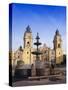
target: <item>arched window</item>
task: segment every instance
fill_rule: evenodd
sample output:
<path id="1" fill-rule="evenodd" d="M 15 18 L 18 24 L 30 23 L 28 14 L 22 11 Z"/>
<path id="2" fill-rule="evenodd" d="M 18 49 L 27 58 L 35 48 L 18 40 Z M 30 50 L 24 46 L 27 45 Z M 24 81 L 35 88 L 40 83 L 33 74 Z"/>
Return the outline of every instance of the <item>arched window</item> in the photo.
<path id="1" fill-rule="evenodd" d="M 26 53 L 29 54 L 29 52 Z"/>
<path id="2" fill-rule="evenodd" d="M 27 43 L 28 47 L 30 44 L 29 40 Z"/>
<path id="3" fill-rule="evenodd" d="M 61 47 L 59 43 L 58 46 L 59 49 Z"/>
<path id="4" fill-rule="evenodd" d="M 29 42 L 26 43 L 29 44 Z"/>

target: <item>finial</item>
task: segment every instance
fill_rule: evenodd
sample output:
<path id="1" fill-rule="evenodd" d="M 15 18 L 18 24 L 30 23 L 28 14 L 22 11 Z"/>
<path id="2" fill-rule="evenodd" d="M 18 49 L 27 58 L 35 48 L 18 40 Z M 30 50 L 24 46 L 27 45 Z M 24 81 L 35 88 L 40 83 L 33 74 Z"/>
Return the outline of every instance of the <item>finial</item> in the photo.
<path id="1" fill-rule="evenodd" d="M 37 31 L 37 36 L 39 36 L 39 33 Z"/>
<path id="2" fill-rule="evenodd" d="M 39 33 L 37 31 L 37 34 L 36 39 L 41 39 L 39 37 Z"/>

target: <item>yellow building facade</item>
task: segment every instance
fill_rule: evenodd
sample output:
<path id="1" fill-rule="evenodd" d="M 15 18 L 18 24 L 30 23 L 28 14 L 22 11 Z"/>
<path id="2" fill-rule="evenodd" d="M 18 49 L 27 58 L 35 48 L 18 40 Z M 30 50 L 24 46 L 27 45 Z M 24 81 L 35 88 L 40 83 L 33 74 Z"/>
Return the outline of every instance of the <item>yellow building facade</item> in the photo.
<path id="1" fill-rule="evenodd" d="M 23 60 L 25 64 L 32 64 L 33 59 L 33 55 L 31 53 L 33 50 L 32 43 L 33 41 L 31 29 L 29 26 L 30 25 L 28 25 L 24 34 L 23 41 L 24 41 L 23 52 Z"/>
<path id="2" fill-rule="evenodd" d="M 53 42 L 54 45 L 55 55 L 56 64 L 60 64 L 63 60 L 63 54 L 62 45 L 62 41 L 61 36 L 58 30 L 56 30 Z"/>
<path id="3" fill-rule="evenodd" d="M 60 35 L 58 30 L 56 30 L 53 42 L 53 49 L 50 48 L 45 45 L 45 44 L 41 47 L 38 49 L 43 53 L 39 56 L 40 58 L 40 60 L 45 61 L 51 61 L 53 59 L 54 60 L 56 64 L 61 64 L 62 60 L 63 62 L 63 57 L 62 44 L 61 35 Z M 17 52 L 15 52 L 15 55 L 16 59 L 17 57 L 25 63 L 23 64 L 33 64 L 35 62 L 36 58 L 36 56 L 31 53 L 37 49 L 35 48 L 33 48 L 33 41 L 32 32 L 30 26 L 28 25 L 24 34 L 23 40 L 24 44 L 22 50 L 21 51 L 21 55 L 20 53 L 20 49 L 19 48 Z M 16 54 L 18 51 L 19 53 L 19 54 Z"/>

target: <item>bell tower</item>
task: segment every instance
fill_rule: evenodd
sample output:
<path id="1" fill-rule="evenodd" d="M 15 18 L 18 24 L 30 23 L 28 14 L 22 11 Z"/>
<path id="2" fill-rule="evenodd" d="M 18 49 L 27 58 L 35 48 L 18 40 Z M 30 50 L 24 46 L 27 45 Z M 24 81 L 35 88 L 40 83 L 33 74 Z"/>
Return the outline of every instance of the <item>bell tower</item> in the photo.
<path id="1" fill-rule="evenodd" d="M 55 33 L 54 39 L 53 42 L 55 53 L 55 63 L 57 64 L 61 64 L 61 63 L 63 60 L 63 56 L 62 45 L 62 41 L 61 36 L 58 30 L 58 28 Z"/>
<path id="2" fill-rule="evenodd" d="M 24 34 L 24 48 L 29 47 L 29 48 L 32 47 L 32 34 L 30 26 L 28 25 L 26 28 L 26 30 Z"/>
<path id="3" fill-rule="evenodd" d="M 32 43 L 32 34 L 30 26 L 28 25 L 26 28 L 26 30 L 24 34 L 24 39 L 23 37 L 24 41 L 24 45 L 23 58 L 25 64 L 30 64 L 31 62 L 31 55 Z"/>

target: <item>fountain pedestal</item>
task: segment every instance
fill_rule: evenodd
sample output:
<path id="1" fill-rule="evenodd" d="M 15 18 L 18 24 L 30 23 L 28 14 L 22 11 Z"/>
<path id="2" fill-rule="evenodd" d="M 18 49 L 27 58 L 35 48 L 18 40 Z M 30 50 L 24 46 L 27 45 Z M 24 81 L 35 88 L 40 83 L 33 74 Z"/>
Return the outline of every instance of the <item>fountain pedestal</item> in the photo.
<path id="1" fill-rule="evenodd" d="M 32 77 L 36 76 L 36 71 L 35 66 L 36 65 L 32 64 L 31 69 L 31 75 Z"/>

